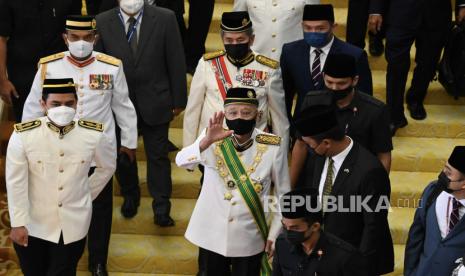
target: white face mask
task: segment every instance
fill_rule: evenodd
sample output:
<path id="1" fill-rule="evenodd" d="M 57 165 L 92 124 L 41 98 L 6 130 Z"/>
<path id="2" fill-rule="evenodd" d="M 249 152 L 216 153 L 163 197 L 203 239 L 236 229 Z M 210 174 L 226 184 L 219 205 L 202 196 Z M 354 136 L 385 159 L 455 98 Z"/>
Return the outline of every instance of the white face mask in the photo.
<path id="1" fill-rule="evenodd" d="M 92 51 L 93 51 L 94 43 L 92 42 L 88 42 L 83 40 L 79 40 L 74 42 L 72 42 L 68 40 L 68 48 L 71 54 L 75 57 L 79 58 L 83 58 L 91 55 Z"/>
<path id="2" fill-rule="evenodd" d="M 47 116 L 52 122 L 58 126 L 64 126 L 69 125 L 74 118 L 76 113 L 76 109 L 66 106 L 61 106 L 57 107 L 54 107 L 47 110 Z"/>
<path id="3" fill-rule="evenodd" d="M 121 9 L 126 13 L 129 14 L 135 14 L 141 10 L 144 4 L 144 0 L 121 0 L 119 4 Z"/>

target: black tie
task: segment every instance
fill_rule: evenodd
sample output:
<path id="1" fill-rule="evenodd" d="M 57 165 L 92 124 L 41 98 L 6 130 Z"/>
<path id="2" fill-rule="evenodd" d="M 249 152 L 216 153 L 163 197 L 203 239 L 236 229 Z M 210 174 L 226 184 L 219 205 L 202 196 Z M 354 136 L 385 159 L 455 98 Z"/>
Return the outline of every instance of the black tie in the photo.
<path id="1" fill-rule="evenodd" d="M 459 201 L 455 199 L 455 196 L 453 199 L 453 206 L 452 211 L 450 215 L 449 227 L 449 231 L 450 233 L 459 221 L 460 219 L 459 210 L 462 205 Z"/>
<path id="2" fill-rule="evenodd" d="M 126 33 L 128 41 L 129 39 L 129 44 L 133 54 L 135 57 L 137 50 L 137 36 L 136 19 L 133 17 L 128 18 L 129 26 L 127 34 Z M 131 34 L 132 32 L 132 36 Z"/>
<path id="3" fill-rule="evenodd" d="M 313 83 L 315 88 L 318 89 L 322 88 L 323 78 L 322 80 L 321 71 L 321 64 L 320 57 L 323 51 L 321 49 L 317 48 L 314 50 L 315 56 L 315 57 L 312 64 L 312 70 L 311 75 Z"/>

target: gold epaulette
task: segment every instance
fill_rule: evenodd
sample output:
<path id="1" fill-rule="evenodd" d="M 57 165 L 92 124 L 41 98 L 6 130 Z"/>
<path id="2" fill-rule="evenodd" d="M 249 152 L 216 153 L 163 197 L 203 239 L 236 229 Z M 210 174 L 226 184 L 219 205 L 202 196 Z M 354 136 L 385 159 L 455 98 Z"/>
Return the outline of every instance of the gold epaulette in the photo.
<path id="1" fill-rule="evenodd" d="M 40 126 L 41 125 L 41 121 L 39 120 L 36 120 L 32 121 L 21 123 L 14 124 L 14 130 L 19 133 L 22 132 L 36 128 Z"/>
<path id="2" fill-rule="evenodd" d="M 111 56 L 103 54 L 97 54 L 96 57 L 97 60 L 101 62 L 116 66 L 118 66 L 117 67 L 121 65 L 121 60 Z"/>
<path id="3" fill-rule="evenodd" d="M 46 57 L 41 58 L 39 61 L 38 65 L 48 63 L 52 61 L 53 61 L 64 58 L 65 54 L 64 52 L 60 52 Z"/>
<path id="4" fill-rule="evenodd" d="M 255 139 L 258 143 L 270 145 L 280 145 L 281 139 L 281 137 L 275 135 L 265 134 L 258 134 Z"/>
<path id="5" fill-rule="evenodd" d="M 271 68 L 276 69 L 279 67 L 279 62 L 277 61 L 262 55 L 257 55 L 256 57 L 256 61 Z"/>
<path id="6" fill-rule="evenodd" d="M 210 60 L 224 55 L 227 53 L 223 50 L 219 50 L 219 51 L 212 52 L 210 53 L 205 53 L 203 56 L 203 58 L 205 61 Z"/>
<path id="7" fill-rule="evenodd" d="M 91 121 L 81 119 L 81 120 L 78 121 L 78 125 L 84 128 L 86 128 L 98 131 L 103 132 L 104 128 L 103 124 Z"/>

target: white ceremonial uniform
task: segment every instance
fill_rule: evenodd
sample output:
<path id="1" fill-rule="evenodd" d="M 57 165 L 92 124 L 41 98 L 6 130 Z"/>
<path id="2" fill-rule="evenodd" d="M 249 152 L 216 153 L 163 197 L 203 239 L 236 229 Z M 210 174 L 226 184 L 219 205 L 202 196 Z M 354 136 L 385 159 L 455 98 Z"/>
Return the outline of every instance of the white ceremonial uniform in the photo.
<path id="1" fill-rule="evenodd" d="M 279 61 L 283 44 L 302 39 L 303 38 L 302 21 L 304 6 L 307 4 L 319 4 L 320 0 L 235 0 L 233 10 L 236 11 L 247 11 L 252 22 L 255 35 L 254 43 L 252 49 L 269 57 Z"/>
<path id="2" fill-rule="evenodd" d="M 286 111 L 284 93 L 280 68 L 274 69 L 257 61 L 258 54 L 255 53 L 255 60 L 249 64 L 239 69 L 234 65 L 224 56 L 225 63 L 232 83 L 232 87 L 249 87 L 255 90 L 259 104 L 258 109 L 258 115 L 256 128 L 264 131 L 271 120 L 272 132 L 283 139 L 281 144 L 287 147 L 289 139 L 289 123 Z M 224 101 L 220 92 L 211 61 L 202 58 L 199 62 L 191 83 L 183 124 L 183 145 L 184 147 L 192 144 L 200 134 L 202 130 L 208 126 L 209 119 L 213 117 L 214 113 L 224 110 Z M 258 87 L 239 79 L 243 77 L 249 71 L 266 73 L 266 78 L 262 85 Z"/>
<path id="3" fill-rule="evenodd" d="M 81 121 L 74 121 L 61 137 L 58 131 L 45 116 L 30 123 L 17 124 L 19 130 L 13 132 L 8 145 L 6 160 L 6 183 L 10 218 L 12 227 L 18 227 L 25 226 L 31 236 L 58 244 L 62 232 L 64 244 L 68 244 L 83 239 L 87 234 L 90 223 L 92 211 L 92 201 L 102 190 L 114 173 L 116 166 L 116 153 L 106 135 L 102 131 L 81 126 Z M 93 160 L 96 164 L 96 169 L 89 178 L 88 173 Z M 29 124 L 39 124 L 29 128 L 24 126 Z M 101 125 L 96 123 L 86 122 L 90 124 Z"/>
<path id="4" fill-rule="evenodd" d="M 94 51 L 91 56 L 96 59 L 91 63 L 84 67 L 79 67 L 68 61 L 69 51 L 54 55 L 58 58 L 47 61 L 48 58 L 44 58 L 45 61 L 41 64 L 33 82 L 31 90 L 24 106 L 22 121 L 26 121 L 33 120 L 44 115 L 40 104 L 40 100 L 42 95 L 42 83 L 44 78 L 68 78 L 72 77 L 76 86 L 78 98 L 78 103 L 76 115 L 76 119 L 83 119 L 101 122 L 105 125 L 105 132 L 116 150 L 115 123 L 114 115 L 118 125 L 121 130 L 121 145 L 130 149 L 136 149 L 137 145 L 137 118 L 135 109 L 128 95 L 128 88 L 121 61 L 115 58 Z"/>
<path id="5" fill-rule="evenodd" d="M 252 256 L 264 251 L 265 245 L 255 221 L 238 189 L 228 189 L 227 180 L 220 175 L 217 168 L 219 156 L 215 154 L 216 144 L 212 145 L 201 153 L 199 146 L 200 141 L 206 136 L 204 130 L 199 138 L 191 145 L 182 149 L 176 156 L 176 165 L 190 170 L 200 164 L 205 165 L 204 183 L 189 223 L 185 236 L 192 243 L 200 247 L 227 257 L 245 257 Z M 259 195 L 263 206 L 265 197 L 272 194 L 281 196 L 290 190 L 287 157 L 284 153 L 283 147 L 276 145 L 268 145 L 257 142 L 256 136 L 264 133 L 256 128 L 252 135 L 253 143 L 251 147 L 238 154 L 246 168 L 256 167 L 250 175 L 251 181 L 262 183 L 263 189 Z M 264 211 L 268 222 L 271 220 L 268 240 L 275 241 L 281 230 L 281 213 L 272 213 Z M 227 193 L 233 196 L 230 200 L 224 199 Z M 261 156 L 257 156 L 260 149 L 266 149 Z M 259 161 L 258 165 L 254 166 L 254 160 L 258 157 Z M 268 134 L 264 134 L 268 136 L 278 137 Z M 272 190 L 272 181 L 274 185 Z"/>

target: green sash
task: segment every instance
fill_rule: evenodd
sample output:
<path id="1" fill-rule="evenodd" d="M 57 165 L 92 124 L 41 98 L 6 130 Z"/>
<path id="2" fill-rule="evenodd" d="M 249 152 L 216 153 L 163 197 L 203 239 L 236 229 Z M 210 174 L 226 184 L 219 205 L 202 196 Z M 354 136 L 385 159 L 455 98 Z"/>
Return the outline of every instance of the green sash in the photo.
<path id="1" fill-rule="evenodd" d="M 266 245 L 269 230 L 263 208 L 259 197 L 250 178 L 245 169 L 239 157 L 238 156 L 230 137 L 224 139 L 220 146 L 225 162 L 230 172 L 236 183 L 238 188 L 252 215 L 259 229 L 263 239 Z M 268 262 L 266 254 L 263 254 L 261 262 L 261 276 L 271 276 L 271 268 Z"/>

